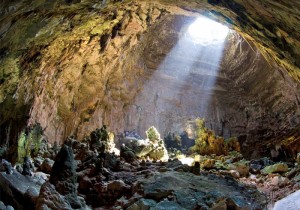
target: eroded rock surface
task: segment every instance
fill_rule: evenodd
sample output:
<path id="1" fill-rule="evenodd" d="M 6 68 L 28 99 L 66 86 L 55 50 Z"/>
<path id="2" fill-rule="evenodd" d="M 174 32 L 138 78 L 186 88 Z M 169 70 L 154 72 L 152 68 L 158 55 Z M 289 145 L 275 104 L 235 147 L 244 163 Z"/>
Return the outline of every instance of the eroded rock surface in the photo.
<path id="1" fill-rule="evenodd" d="M 277 143 L 284 142 L 292 153 L 297 153 L 299 149 L 299 86 L 296 82 L 299 78 L 299 32 L 297 10 L 299 3 L 295 0 L 288 3 L 268 1 L 239 2 L 232 1 L 184 2 L 172 1 L 168 4 L 143 1 L 101 4 L 97 1 L 87 1 L 67 3 L 62 1 L 43 2 L 33 1 L 31 5 L 18 2 L 1 2 L 1 47 L 0 52 L 1 66 L 0 112 L 1 135 L 13 143 L 25 125 L 39 122 L 45 130 L 45 134 L 52 143 L 72 135 L 81 138 L 100 125 L 106 124 L 116 133 L 124 129 L 135 130 L 142 134 L 146 128 L 153 125 L 158 127 L 163 136 L 171 132 L 181 132 L 193 126 L 189 118 L 205 117 L 209 126 L 219 135 L 237 136 L 244 145 L 242 151 L 257 156 L 270 151 L 251 151 L 252 145 L 262 143 L 261 148 L 275 139 Z M 184 30 L 195 20 L 193 16 L 200 13 L 204 14 L 207 9 L 222 21 L 230 24 L 242 34 L 247 41 L 242 40 L 239 36 L 232 37 L 224 49 L 223 61 L 218 52 L 218 46 L 202 48 L 190 40 L 185 40 Z M 9 153 L 13 158 L 16 145 L 12 144 Z"/>
<path id="2" fill-rule="evenodd" d="M 77 209 L 82 208 L 82 203 L 81 205 L 80 201 L 77 196 L 77 192 L 76 181 L 77 181 L 76 174 L 76 164 L 74 158 L 73 152 L 71 148 L 65 145 L 63 145 L 60 151 L 57 155 L 55 159 L 55 162 L 52 168 L 49 182 L 55 186 L 55 190 L 66 198 L 66 199 L 70 204 L 72 208 Z"/>

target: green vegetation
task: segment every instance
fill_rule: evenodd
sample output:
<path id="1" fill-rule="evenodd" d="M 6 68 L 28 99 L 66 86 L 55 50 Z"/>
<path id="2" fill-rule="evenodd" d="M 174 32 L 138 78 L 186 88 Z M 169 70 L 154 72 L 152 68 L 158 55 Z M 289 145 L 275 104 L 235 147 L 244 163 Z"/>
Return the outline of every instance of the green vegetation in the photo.
<path id="1" fill-rule="evenodd" d="M 43 137 L 42 134 L 43 132 L 41 127 L 40 124 L 35 124 L 32 128 L 28 128 L 29 131 L 27 133 L 24 129 L 21 133 L 18 140 L 18 157 L 17 161 L 20 163 L 22 163 L 24 159 L 24 157 L 29 156 L 36 156 L 40 148 L 40 145 Z"/>
<path id="2" fill-rule="evenodd" d="M 160 135 L 156 128 L 153 126 L 151 126 L 146 132 L 147 137 L 150 141 L 154 142 L 155 141 L 159 141 L 160 139 Z"/>
<path id="3" fill-rule="evenodd" d="M 189 149 L 193 152 L 194 152 L 198 153 L 202 155 L 214 154 L 219 155 L 226 155 L 227 153 L 227 148 L 226 146 L 223 138 L 215 135 L 213 132 L 205 127 L 205 123 L 204 119 L 198 118 L 195 120 L 196 130 L 196 134 L 195 145 Z"/>

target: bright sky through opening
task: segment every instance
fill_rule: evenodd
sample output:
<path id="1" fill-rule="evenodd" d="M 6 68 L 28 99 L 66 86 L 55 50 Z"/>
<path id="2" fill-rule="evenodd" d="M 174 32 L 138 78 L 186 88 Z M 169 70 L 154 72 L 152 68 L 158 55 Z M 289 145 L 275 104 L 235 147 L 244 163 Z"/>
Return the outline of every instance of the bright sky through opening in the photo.
<path id="1" fill-rule="evenodd" d="M 194 42 L 200 44 L 206 45 L 213 44 L 217 44 L 224 41 L 226 39 L 227 35 L 229 32 L 229 28 L 226 26 L 214 21 L 204 17 L 200 17 L 196 19 L 196 21 L 191 24 L 188 29 L 188 33 Z"/>

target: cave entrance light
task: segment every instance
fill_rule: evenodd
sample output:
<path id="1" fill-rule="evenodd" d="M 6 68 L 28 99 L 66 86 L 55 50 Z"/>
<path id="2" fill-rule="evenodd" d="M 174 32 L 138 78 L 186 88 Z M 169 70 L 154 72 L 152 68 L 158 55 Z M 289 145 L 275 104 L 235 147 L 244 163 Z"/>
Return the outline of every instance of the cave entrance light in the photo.
<path id="1" fill-rule="evenodd" d="M 226 26 L 212 20 L 205 17 L 199 17 L 189 26 L 188 30 L 188 34 L 190 37 L 195 43 L 207 45 L 212 44 L 216 44 L 224 42 L 229 32 L 229 28 Z"/>

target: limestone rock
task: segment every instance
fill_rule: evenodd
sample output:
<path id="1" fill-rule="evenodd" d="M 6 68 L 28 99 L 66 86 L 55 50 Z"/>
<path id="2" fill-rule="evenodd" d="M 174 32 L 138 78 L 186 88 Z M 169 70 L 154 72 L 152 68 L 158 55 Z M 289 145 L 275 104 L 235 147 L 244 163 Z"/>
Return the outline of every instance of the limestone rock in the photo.
<path id="1" fill-rule="evenodd" d="M 14 210 L 14 209 L 11 205 L 7 205 L 6 208 L 6 210 Z"/>
<path id="2" fill-rule="evenodd" d="M 257 199 L 265 199 L 262 194 L 260 194 L 255 190 L 249 191 L 244 187 L 240 187 L 234 179 L 231 179 L 226 182 L 216 176 L 207 177 L 209 176 L 196 175 L 189 173 L 180 173 L 172 171 L 158 174 L 146 179 L 140 179 L 134 191 L 138 191 L 142 193 L 144 198 L 156 200 L 157 204 L 154 209 L 171 209 L 172 206 L 175 209 L 214 209 L 227 209 L 230 207 L 234 207 L 237 209 L 249 209 L 255 206 L 259 208 L 255 202 L 248 200 L 246 202 L 245 198 L 252 198 L 252 196 L 258 196 Z M 242 194 L 248 195 L 244 198 Z M 229 183 L 230 186 L 225 185 Z M 229 195 L 228 192 L 232 192 Z"/>
<path id="3" fill-rule="evenodd" d="M 281 173 L 286 172 L 288 171 L 288 167 L 287 164 L 283 163 L 278 163 L 273 165 L 267 166 L 264 168 L 263 168 L 262 172 L 266 174 L 277 173 Z"/>
<path id="4" fill-rule="evenodd" d="M 36 188 L 30 187 L 29 187 L 25 193 L 24 196 L 25 199 L 28 199 L 32 202 L 30 203 L 34 203 L 35 204 L 37 200 L 37 199 L 39 196 L 39 192 Z"/>
<path id="5" fill-rule="evenodd" d="M 34 207 L 35 203 L 34 202 L 37 195 L 41 187 L 38 182 L 34 177 L 29 176 L 25 176 L 21 174 L 16 171 L 15 170 L 13 174 L 7 174 L 4 172 L 0 172 L 0 177 L 1 195 L 3 192 L 3 196 L 6 196 L 12 199 L 10 201 L 17 209 L 21 209 L 25 206 L 29 209 L 35 208 Z"/>
<path id="6" fill-rule="evenodd" d="M 50 174 L 53 166 L 54 165 L 54 161 L 48 158 L 45 158 L 43 162 L 40 166 L 39 169 L 43 172 L 49 174 Z"/>
<path id="7" fill-rule="evenodd" d="M 31 171 L 33 167 L 32 166 L 31 160 L 30 160 L 28 156 L 27 156 L 25 157 L 24 158 L 23 169 L 22 173 L 23 175 L 27 175 L 31 176 L 32 175 L 32 171 Z"/>
<path id="8" fill-rule="evenodd" d="M 148 157 L 154 160 L 158 160 L 167 161 L 169 157 L 168 158 L 168 153 L 163 140 L 160 138 L 160 134 L 158 132 L 155 127 L 151 126 L 146 132 L 148 138 L 144 140 L 142 139 L 133 139 L 125 143 L 125 145 L 133 151 L 137 157 L 141 158 L 142 157 Z"/>
<path id="9" fill-rule="evenodd" d="M 73 209 L 66 199 L 56 191 L 55 186 L 50 183 L 51 182 L 46 182 L 41 188 L 39 196 L 37 200 L 36 207 L 34 207 L 38 210 L 53 209 Z"/>
<path id="10" fill-rule="evenodd" d="M 296 161 L 300 166 L 300 151 L 297 155 L 296 160 Z"/>
<path id="11" fill-rule="evenodd" d="M 33 159 L 33 162 L 34 166 L 38 168 L 38 166 L 39 168 L 41 164 L 42 164 L 44 160 L 45 159 L 40 156 L 36 157 Z"/>
<path id="12" fill-rule="evenodd" d="M 63 145 L 61 149 L 57 155 L 50 175 L 50 183 L 54 185 L 56 190 L 61 194 L 64 195 L 70 204 L 74 209 L 81 208 L 82 206 L 77 196 L 76 181 L 76 164 L 74 158 L 73 152 L 71 148 L 65 145 Z"/>
<path id="13" fill-rule="evenodd" d="M 229 172 L 232 177 L 236 178 L 240 178 L 240 175 L 238 171 L 234 170 L 230 170 Z"/>
<path id="14" fill-rule="evenodd" d="M 10 162 L 9 162 L 4 159 L 2 159 L 0 165 L 0 172 L 3 171 L 7 173 L 8 174 L 12 174 L 14 170 Z"/>
<path id="15" fill-rule="evenodd" d="M 5 210 L 6 208 L 5 204 L 1 201 L 0 202 L 0 208 L 1 210 Z"/>
<path id="16" fill-rule="evenodd" d="M 230 169 L 235 170 L 239 173 L 241 177 L 244 177 L 248 175 L 249 174 L 249 170 L 250 168 L 246 163 L 242 162 L 236 162 L 238 163 L 234 163 L 230 165 L 229 166 Z"/>
<path id="17" fill-rule="evenodd" d="M 282 187 L 283 187 L 289 184 L 289 179 L 285 177 L 279 176 L 274 176 L 276 177 L 272 177 L 271 180 L 271 184 L 275 186 Z"/>
<path id="18" fill-rule="evenodd" d="M 135 203 L 128 207 L 127 210 L 148 210 L 152 207 L 155 207 L 157 203 L 154 200 L 141 198 L 140 200 L 139 200 Z"/>
<path id="19" fill-rule="evenodd" d="M 173 209 L 180 210 L 184 210 L 186 209 L 182 207 L 177 203 L 173 201 L 162 201 L 158 203 L 155 207 L 156 210 L 166 210 Z"/>

